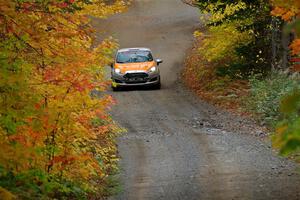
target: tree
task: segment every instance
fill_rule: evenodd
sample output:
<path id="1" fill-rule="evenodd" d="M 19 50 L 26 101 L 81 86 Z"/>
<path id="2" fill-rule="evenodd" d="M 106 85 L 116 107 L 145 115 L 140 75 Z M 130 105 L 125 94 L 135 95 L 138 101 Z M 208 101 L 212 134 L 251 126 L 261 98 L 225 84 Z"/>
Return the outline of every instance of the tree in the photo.
<path id="1" fill-rule="evenodd" d="M 116 45 L 112 39 L 104 40 L 97 48 L 91 48 L 93 41 L 93 33 L 87 14 L 103 17 L 121 11 L 126 7 L 126 3 L 121 0 L 110 2 L 103 0 L 88 1 L 82 0 L 43 0 L 39 1 L 23 0 L 14 0 L 8 1 L 0 0 L 0 7 L 0 94 L 0 143 L 1 147 L 0 158 L 0 185 L 21 197 L 39 198 L 39 195 L 80 195 L 84 196 L 103 189 L 105 179 L 112 169 L 116 167 L 115 147 L 113 141 L 113 134 L 119 131 L 110 118 L 106 111 L 114 101 L 110 96 L 94 97 L 90 95 L 91 90 L 104 91 L 107 84 L 103 78 L 102 73 L 103 66 L 110 62 L 112 53 Z"/>
<path id="2" fill-rule="evenodd" d="M 204 44 L 202 48 L 205 55 L 211 60 L 217 61 L 221 59 L 223 60 L 223 64 L 219 66 L 217 70 L 220 75 L 240 76 L 241 73 L 244 77 L 254 72 L 260 72 L 265 73 L 270 69 L 272 60 L 271 59 L 270 40 L 271 42 L 271 25 L 270 6 L 268 2 L 261 0 L 250 1 L 244 0 L 235 1 L 219 0 L 208 1 L 198 0 L 196 4 L 205 15 L 209 19 L 207 25 L 209 28 L 209 36 L 204 40 Z M 253 52 L 250 55 L 249 52 Z M 226 61 L 224 66 L 224 60 Z"/>
<path id="3" fill-rule="evenodd" d="M 281 153 L 284 155 L 296 155 L 299 162 L 299 155 L 296 154 L 300 151 L 300 117 L 299 113 L 300 97 L 300 92 L 299 88 L 295 88 L 295 89 L 292 93 L 288 95 L 283 99 L 281 104 L 282 120 L 278 125 L 276 132 L 273 137 L 273 142 L 275 147 L 279 148 Z M 291 54 L 296 57 L 299 57 L 300 51 L 300 39 L 297 38 L 300 33 L 300 22 L 299 18 L 300 14 L 300 2 L 296 0 L 283 1 L 279 0 L 273 0 L 272 3 L 274 7 L 272 13 L 272 15 L 280 17 L 287 22 L 286 32 L 293 32 L 296 36 L 296 37 L 290 46 Z M 297 71 L 300 69 L 296 66 L 295 70 Z"/>

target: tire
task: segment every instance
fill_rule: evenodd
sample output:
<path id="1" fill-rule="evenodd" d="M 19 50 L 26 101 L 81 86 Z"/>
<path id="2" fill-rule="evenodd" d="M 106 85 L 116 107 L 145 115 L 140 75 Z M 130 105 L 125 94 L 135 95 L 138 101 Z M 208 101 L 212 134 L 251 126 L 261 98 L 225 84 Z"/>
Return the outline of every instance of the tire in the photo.
<path id="1" fill-rule="evenodd" d="M 111 86 L 112 90 L 115 92 L 120 90 L 120 88 L 116 86 Z"/>
<path id="2" fill-rule="evenodd" d="M 161 82 L 159 81 L 156 85 L 155 84 L 153 88 L 157 90 L 160 90 L 161 88 Z"/>

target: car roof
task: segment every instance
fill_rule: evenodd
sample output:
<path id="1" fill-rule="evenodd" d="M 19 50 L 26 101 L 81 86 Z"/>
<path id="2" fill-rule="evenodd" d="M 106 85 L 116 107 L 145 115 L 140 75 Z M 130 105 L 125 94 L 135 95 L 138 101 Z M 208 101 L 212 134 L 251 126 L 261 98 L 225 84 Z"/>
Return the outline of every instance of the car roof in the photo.
<path id="1" fill-rule="evenodd" d="M 123 48 L 118 50 L 118 52 L 123 52 L 135 50 L 146 51 L 152 51 L 148 48 L 142 47 L 138 47 L 134 48 Z"/>

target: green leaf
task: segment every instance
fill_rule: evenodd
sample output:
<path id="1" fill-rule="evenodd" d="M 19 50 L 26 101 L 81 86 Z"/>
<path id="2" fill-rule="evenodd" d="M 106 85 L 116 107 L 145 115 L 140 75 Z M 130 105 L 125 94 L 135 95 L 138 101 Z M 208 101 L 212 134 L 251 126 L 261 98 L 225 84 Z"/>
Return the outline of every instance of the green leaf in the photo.
<path id="1" fill-rule="evenodd" d="M 280 109 L 282 113 L 289 114 L 291 114 L 297 112 L 299 108 L 300 98 L 300 91 L 296 90 L 293 93 L 287 96 L 282 100 Z"/>
<path id="2" fill-rule="evenodd" d="M 284 147 L 281 148 L 280 153 L 283 155 L 287 155 L 291 153 L 296 151 L 296 150 L 300 149 L 300 140 L 299 136 L 298 138 L 296 137 L 294 137 L 290 139 L 289 140 L 284 146 Z"/>

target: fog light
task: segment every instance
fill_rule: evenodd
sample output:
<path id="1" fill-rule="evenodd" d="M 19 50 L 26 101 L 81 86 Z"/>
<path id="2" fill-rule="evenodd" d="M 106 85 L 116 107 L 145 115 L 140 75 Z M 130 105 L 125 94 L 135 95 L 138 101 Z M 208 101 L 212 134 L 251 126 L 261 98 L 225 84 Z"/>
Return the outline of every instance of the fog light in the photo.
<path id="1" fill-rule="evenodd" d="M 116 73 L 121 73 L 121 70 L 117 68 L 115 70 Z"/>

